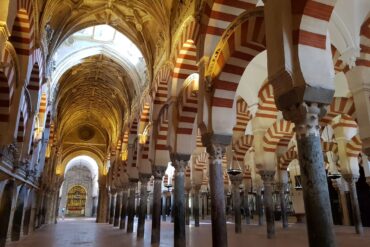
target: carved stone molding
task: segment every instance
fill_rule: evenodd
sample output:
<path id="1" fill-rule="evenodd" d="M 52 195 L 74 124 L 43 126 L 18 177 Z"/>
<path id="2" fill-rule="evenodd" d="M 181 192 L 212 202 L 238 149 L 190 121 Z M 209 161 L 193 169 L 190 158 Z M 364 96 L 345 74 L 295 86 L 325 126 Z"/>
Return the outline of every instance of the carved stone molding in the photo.
<path id="1" fill-rule="evenodd" d="M 259 172 L 260 175 L 262 180 L 264 181 L 264 184 L 270 184 L 274 183 L 275 171 L 265 170 L 263 170 Z"/>
<path id="2" fill-rule="evenodd" d="M 152 174 L 143 173 L 139 173 L 139 181 L 143 184 L 147 184 L 149 181 L 152 175 Z"/>
<path id="3" fill-rule="evenodd" d="M 152 175 L 153 175 L 155 180 L 162 180 L 162 179 L 165 174 L 165 170 L 166 172 L 167 167 L 163 166 L 153 166 L 152 169 Z"/>

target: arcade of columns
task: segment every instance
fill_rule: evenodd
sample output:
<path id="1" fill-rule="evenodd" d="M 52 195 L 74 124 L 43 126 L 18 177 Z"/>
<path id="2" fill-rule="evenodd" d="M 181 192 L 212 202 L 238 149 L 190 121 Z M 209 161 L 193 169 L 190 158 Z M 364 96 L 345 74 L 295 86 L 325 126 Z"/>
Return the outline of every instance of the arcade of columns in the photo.
<path id="1" fill-rule="evenodd" d="M 99 168 L 99 198 L 96 222 L 107 223 L 133 233 L 134 217 L 138 215 L 137 238 L 150 234 L 152 244 L 160 244 L 161 216 L 165 219 L 171 192 L 162 189 L 163 184 L 173 184 L 174 246 L 186 246 L 186 226 L 189 222 L 189 201 L 191 197 L 195 226 L 199 226 L 200 215 L 204 215 L 204 192 L 209 189 L 213 246 L 227 246 L 225 199 L 227 192 L 232 194 L 236 232 L 241 233 L 241 208 L 245 208 L 247 224 L 250 222 L 248 192 L 255 192 L 260 224 L 265 216 L 267 238 L 275 238 L 274 194 L 279 194 L 283 227 L 288 227 L 285 195 L 288 189 L 289 173 L 295 173 L 290 165 L 297 162 L 301 181 L 309 244 L 316 247 L 336 247 L 326 173 L 340 175 L 331 181 L 337 189 L 342 205 L 346 204 L 344 190 L 349 191 L 356 234 L 363 231 L 356 187 L 361 168 L 370 177 L 368 158 L 370 154 L 370 29 L 369 3 L 359 1 L 353 5 L 366 10 L 356 36 L 358 52 L 351 55 L 345 54 L 331 41 L 330 24 L 337 6 L 346 1 L 326 0 L 236 1 L 218 0 L 151 1 L 26 0 L 4 1 L 0 2 L 0 126 L 1 161 L 0 168 L 0 247 L 9 239 L 14 242 L 43 224 L 56 223 L 59 207 L 59 192 L 68 160 L 79 155 L 89 155 L 97 161 Z M 68 68 L 56 80 L 53 56 L 57 49 L 70 35 L 84 28 L 101 24 L 109 24 L 134 42 L 142 53 L 146 66 L 145 76 L 137 75 L 129 65 L 117 62 L 117 57 L 108 51 L 86 56 Z M 255 104 L 236 89 L 254 74 L 248 68 L 255 58 L 267 50 L 267 78 L 258 86 Z M 339 74 L 346 78 L 349 94 L 336 97 L 338 86 L 333 79 Z M 89 144 L 77 138 L 81 126 L 96 134 Z M 152 232 L 144 232 L 147 211 L 151 212 Z M 165 174 L 169 162 L 175 168 L 173 183 Z M 349 224 L 349 208 L 343 206 L 343 224 Z"/>

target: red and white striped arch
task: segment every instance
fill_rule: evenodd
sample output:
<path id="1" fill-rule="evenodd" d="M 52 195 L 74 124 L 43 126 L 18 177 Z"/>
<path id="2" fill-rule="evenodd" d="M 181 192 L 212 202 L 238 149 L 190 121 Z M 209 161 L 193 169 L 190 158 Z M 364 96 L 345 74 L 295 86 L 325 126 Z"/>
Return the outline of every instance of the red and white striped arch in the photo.
<path id="1" fill-rule="evenodd" d="M 339 120 L 339 121 L 332 125 L 333 129 L 340 127 L 345 128 L 353 129 L 357 130 L 358 126 L 355 120 L 350 116 L 346 114 L 342 114 Z"/>
<path id="2" fill-rule="evenodd" d="M 26 121 L 24 115 L 23 110 L 22 112 L 21 110 L 18 124 L 17 137 L 17 141 L 18 143 L 22 143 L 24 142 L 25 130 Z"/>
<path id="3" fill-rule="evenodd" d="M 347 64 L 342 60 L 341 59 L 341 55 L 339 51 L 338 51 L 334 45 L 331 45 L 332 54 L 333 58 L 333 63 L 335 72 L 338 73 L 342 72 L 344 73 L 348 72 L 350 68 L 349 68 L 348 64 Z"/>
<path id="4" fill-rule="evenodd" d="M 157 129 L 157 133 L 155 147 L 155 165 L 163 166 L 167 166 L 168 162 L 170 162 L 169 152 L 168 147 L 168 140 L 167 142 L 168 134 L 168 105 L 164 105 L 159 114 L 158 124 Z"/>
<path id="5" fill-rule="evenodd" d="M 214 51 L 216 46 L 224 32 L 235 19 L 246 10 L 255 8 L 258 0 L 207 0 L 205 3 L 204 9 L 202 29 L 202 33 L 205 37 L 204 50 L 203 55 L 207 56 L 211 56 Z"/>
<path id="6" fill-rule="evenodd" d="M 351 140 L 351 141 L 347 143 L 346 148 L 346 152 L 348 157 L 350 157 L 357 158 L 360 154 L 362 151 L 362 143 L 361 138 L 357 135 L 355 135 Z"/>
<path id="7" fill-rule="evenodd" d="M 290 148 L 284 153 L 284 155 L 280 157 L 279 162 L 279 168 L 282 170 L 287 170 L 288 167 L 291 161 L 298 158 L 298 153 L 297 155 L 296 147 L 294 146 Z"/>
<path id="8" fill-rule="evenodd" d="M 11 33 L 9 41 L 13 44 L 18 55 L 29 56 L 34 48 L 34 19 L 33 0 L 17 0 L 17 12 Z"/>
<path id="9" fill-rule="evenodd" d="M 248 122 L 251 120 L 251 115 L 249 111 L 248 110 L 248 106 L 246 102 L 243 98 L 239 97 L 237 100 L 236 105 L 236 123 L 233 129 L 233 135 L 234 137 L 238 137 L 242 135 L 244 135 Z"/>
<path id="10" fill-rule="evenodd" d="M 321 124 L 330 124 L 333 119 L 334 118 L 339 115 L 343 114 L 351 116 L 355 113 L 355 106 L 354 102 L 353 97 L 348 98 L 342 97 L 335 97 L 332 102 L 327 111 L 327 113 L 321 120 Z"/>
<path id="11" fill-rule="evenodd" d="M 172 72 L 171 68 L 168 64 L 164 66 L 157 72 L 154 82 L 154 84 L 152 90 L 153 98 L 154 100 L 153 119 L 157 119 L 159 112 L 163 105 L 167 102 L 169 93 L 169 84 L 172 78 Z"/>
<path id="12" fill-rule="evenodd" d="M 198 72 L 197 59 L 197 50 L 196 46 L 197 40 L 199 36 L 199 26 L 195 20 L 191 20 L 184 24 L 185 25 L 182 29 L 181 34 L 175 46 L 174 56 L 175 64 L 172 81 L 171 90 L 171 95 L 176 96 L 182 88 L 185 81 L 190 75 Z"/>
<path id="13" fill-rule="evenodd" d="M 337 155 L 338 153 L 338 147 L 337 143 L 333 142 L 322 142 L 322 148 L 323 152 L 328 152 L 330 151 Z"/>
<path id="14" fill-rule="evenodd" d="M 365 21 L 361 27 L 360 34 L 360 46 L 361 50 L 360 52 L 360 56 L 356 61 L 356 65 L 359 66 L 370 67 L 370 17 L 368 17 Z"/>
<path id="15" fill-rule="evenodd" d="M 265 50 L 265 33 L 263 12 L 262 8 L 252 12 L 247 12 L 238 17 L 231 26 L 225 33 L 220 42 L 211 60 L 208 73 L 212 78 L 212 83 L 214 90 L 211 100 L 212 112 L 212 123 L 214 134 L 231 134 L 235 123 L 234 110 L 235 105 L 234 101 L 237 88 L 245 69 L 255 56 Z"/>
<path id="16" fill-rule="evenodd" d="M 9 119 L 10 112 L 10 108 L 12 101 L 15 88 L 16 84 L 17 75 L 15 74 L 17 73 L 15 68 L 16 64 L 16 60 L 12 56 L 10 50 L 6 48 L 2 54 L 1 58 L 1 62 L 7 66 L 0 68 L 0 123 L 8 123 Z"/>
<path id="17" fill-rule="evenodd" d="M 142 108 L 140 116 L 140 120 L 138 128 L 138 133 L 142 135 L 146 127 L 149 123 L 150 119 L 150 102 L 145 102 Z"/>
<path id="18" fill-rule="evenodd" d="M 203 152 L 196 156 L 194 168 L 196 171 L 203 171 L 207 166 L 209 161 L 208 158 L 208 154 L 207 152 Z"/>
<path id="19" fill-rule="evenodd" d="M 277 149 L 278 146 L 287 147 L 294 134 L 293 130 L 294 126 L 294 123 L 282 119 L 277 121 L 267 130 L 263 139 L 263 147 L 265 152 L 270 152 L 275 153 Z"/>
<path id="20" fill-rule="evenodd" d="M 248 150 L 252 147 L 253 143 L 253 136 L 251 135 L 245 135 L 241 137 L 238 140 L 233 143 L 233 151 L 234 149 L 233 157 L 233 161 L 239 163 L 241 167 L 241 169 L 244 163 L 244 158 Z"/>
<path id="21" fill-rule="evenodd" d="M 256 113 L 256 117 L 259 117 L 267 119 L 275 119 L 277 118 L 278 110 L 275 104 L 275 103 L 272 84 L 266 83 L 260 88 L 258 96 L 259 96 L 259 103 L 258 108 Z"/>
<path id="22" fill-rule="evenodd" d="M 244 169 L 243 174 L 243 180 L 248 180 L 252 179 L 251 172 L 251 170 L 249 169 Z"/>

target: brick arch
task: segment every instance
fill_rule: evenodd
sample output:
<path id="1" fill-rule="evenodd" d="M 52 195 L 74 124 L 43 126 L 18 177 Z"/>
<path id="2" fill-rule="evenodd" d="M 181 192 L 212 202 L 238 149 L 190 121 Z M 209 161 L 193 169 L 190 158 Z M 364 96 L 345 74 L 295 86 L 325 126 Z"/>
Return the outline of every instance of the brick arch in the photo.
<path id="1" fill-rule="evenodd" d="M 24 142 L 25 128 L 25 120 L 23 111 L 21 111 L 20 114 L 18 126 L 17 135 L 17 141 L 18 143 L 22 143 Z"/>
<path id="2" fill-rule="evenodd" d="M 248 150 L 252 147 L 253 143 L 253 136 L 251 135 L 245 135 L 241 137 L 233 143 L 233 151 L 234 149 L 233 157 L 233 161 L 235 162 L 239 162 L 239 164 L 243 165 L 244 163 L 244 158 Z"/>
<path id="3" fill-rule="evenodd" d="M 359 66 L 370 67 L 370 21 L 370 17 L 369 15 L 362 25 L 360 31 L 360 46 L 361 50 L 360 52 L 360 56 L 356 61 L 356 65 Z"/>
<path id="4" fill-rule="evenodd" d="M 251 115 L 248 109 L 248 105 L 244 99 L 239 96 L 236 102 L 236 123 L 233 129 L 234 135 L 235 136 L 244 135 L 248 122 L 250 121 L 252 116 Z"/>
<path id="5" fill-rule="evenodd" d="M 155 77 L 152 89 L 153 101 L 153 119 L 157 119 L 158 115 L 159 112 L 163 105 L 167 102 L 169 95 L 169 85 L 172 78 L 172 69 L 169 64 L 167 64 L 161 68 L 157 73 Z"/>
<path id="6" fill-rule="evenodd" d="M 349 65 L 345 63 L 345 62 L 341 60 L 341 54 L 334 45 L 331 45 L 331 49 L 333 60 L 334 69 L 336 73 L 341 73 L 341 72 L 345 73 L 349 71 L 350 70 Z"/>
<path id="7" fill-rule="evenodd" d="M 36 109 L 40 91 L 41 84 L 40 75 L 40 71 L 39 64 L 37 63 L 35 63 L 32 68 L 31 74 L 29 80 L 29 84 L 28 82 L 27 88 L 30 93 L 32 105 L 33 108 Z"/>
<path id="8" fill-rule="evenodd" d="M 206 0 L 203 11 L 202 18 L 201 33 L 205 36 L 204 40 L 203 55 L 207 56 L 211 56 L 216 47 L 217 44 L 221 38 L 225 31 L 234 20 L 245 11 L 255 8 L 258 0 L 243 0 L 245 1 L 237 0 Z"/>
<path id="9" fill-rule="evenodd" d="M 171 87 L 171 95 L 176 96 L 182 88 L 185 81 L 191 74 L 198 72 L 197 59 L 197 48 L 196 46 L 199 35 L 199 27 L 197 22 L 192 18 L 191 18 L 184 22 L 181 33 L 175 45 L 173 54 L 173 58 L 175 66 L 174 67 L 173 75 Z"/>
<path id="10" fill-rule="evenodd" d="M 150 118 L 150 101 L 149 103 L 148 101 L 144 103 L 141 110 L 139 123 L 138 126 L 138 132 L 139 134 L 143 134 L 143 132 L 148 124 L 149 124 Z"/>
<path id="11" fill-rule="evenodd" d="M 273 91 L 273 88 L 271 84 L 266 82 L 261 88 L 259 91 L 258 95 L 259 99 L 258 108 L 256 113 L 256 117 L 259 117 L 267 119 L 275 119 L 277 118 L 278 110 L 275 103 Z"/>
<path id="12" fill-rule="evenodd" d="M 213 130 L 215 134 L 231 134 L 235 119 L 232 118 L 235 110 L 235 105 L 234 100 L 236 91 L 243 73 L 245 69 L 255 56 L 265 50 L 265 35 L 263 9 L 259 8 L 255 10 L 246 12 L 237 18 L 232 24 L 228 30 L 226 30 L 211 59 L 209 68 L 207 73 L 212 79 L 212 86 L 214 90 L 211 100 L 212 122 Z M 221 124 L 218 116 L 223 116 L 224 120 Z"/>
<path id="13" fill-rule="evenodd" d="M 346 145 L 346 153 L 348 157 L 351 157 L 355 158 L 359 157 L 359 156 L 362 151 L 362 143 L 361 138 L 357 135 L 355 135 Z"/>
<path id="14" fill-rule="evenodd" d="M 207 152 L 203 152 L 196 156 L 194 168 L 196 171 L 203 171 L 207 166 L 209 161 L 208 160 L 208 156 Z"/>
<path id="15" fill-rule="evenodd" d="M 292 25 L 296 28 L 293 31 L 293 44 L 298 45 L 308 46 L 313 48 L 325 50 L 326 46 L 327 32 L 329 27 L 329 23 L 334 7 L 336 0 L 303 0 L 299 1 L 295 0 L 291 0 L 292 8 L 293 19 L 295 23 Z"/>
<path id="16" fill-rule="evenodd" d="M 155 147 L 155 165 L 166 166 L 167 166 L 167 164 L 170 160 L 168 142 L 167 138 L 168 138 L 168 127 L 169 122 L 168 115 L 168 105 L 164 105 L 161 110 L 159 114 L 157 129 L 157 133 Z"/>
<path id="17" fill-rule="evenodd" d="M 17 78 L 16 61 L 8 47 L 3 51 L 1 58 L 1 62 L 7 66 L 0 68 L 0 123 L 8 123 L 10 116 L 10 108 L 12 103 L 15 90 L 17 82 Z"/>
<path id="18" fill-rule="evenodd" d="M 33 0 L 17 0 L 17 12 L 11 34 L 10 41 L 14 46 L 17 53 L 19 55 L 29 56 L 32 52 L 34 48 L 34 19 Z"/>
<path id="19" fill-rule="evenodd" d="M 277 121 L 267 130 L 263 139 L 263 148 L 265 152 L 275 153 L 277 149 L 278 145 L 279 146 L 287 147 L 294 134 L 293 130 L 294 124 L 291 122 L 290 122 L 283 119 Z"/>
<path id="20" fill-rule="evenodd" d="M 290 148 L 279 158 L 279 169 L 283 170 L 287 170 L 288 167 L 292 160 L 293 161 L 294 159 L 298 159 L 298 155 L 295 146 L 294 146 Z"/>
<path id="21" fill-rule="evenodd" d="M 322 125 L 329 124 L 330 124 L 333 119 L 334 118 L 339 115 L 344 114 L 349 116 L 353 116 L 355 112 L 355 106 L 354 102 L 353 97 L 345 98 L 347 97 L 335 97 L 332 102 L 328 108 L 327 113 L 321 120 L 320 122 Z"/>

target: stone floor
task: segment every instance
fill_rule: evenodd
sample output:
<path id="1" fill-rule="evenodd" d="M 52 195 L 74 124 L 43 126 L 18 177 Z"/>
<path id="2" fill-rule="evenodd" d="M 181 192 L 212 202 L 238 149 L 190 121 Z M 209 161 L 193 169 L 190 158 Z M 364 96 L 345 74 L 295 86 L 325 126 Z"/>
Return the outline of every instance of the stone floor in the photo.
<path id="1" fill-rule="evenodd" d="M 69 219 L 68 218 L 55 225 L 47 225 L 28 236 L 23 238 L 21 241 L 9 243 L 6 247 L 32 247 L 36 246 L 47 247 L 66 247 L 73 246 L 88 247 L 92 246 L 96 247 L 141 246 L 150 246 L 150 239 L 151 221 L 147 221 L 145 230 L 146 234 L 144 239 L 137 241 L 136 234 L 128 234 L 123 231 L 106 224 L 98 224 L 94 223 L 94 219 L 89 218 Z M 289 247 L 303 247 L 308 246 L 307 238 L 305 228 L 305 224 L 290 224 L 289 229 L 283 230 L 277 221 L 276 238 L 271 240 L 266 239 L 265 234 L 265 227 L 260 227 L 254 224 L 250 225 L 243 225 L 243 233 L 238 235 L 233 232 L 235 226 L 230 222 L 228 225 L 228 242 L 230 247 L 235 246 L 262 247 L 276 247 L 280 246 Z M 370 228 L 365 228 L 365 233 L 361 237 L 354 234 L 354 227 L 335 227 L 337 238 L 338 247 L 354 246 L 359 247 L 370 247 Z M 192 226 L 187 228 L 187 246 L 199 246 L 206 247 L 211 246 L 211 225 L 209 221 L 203 221 L 198 229 Z M 162 222 L 161 247 L 169 246 L 173 246 L 173 224 L 169 222 Z"/>

